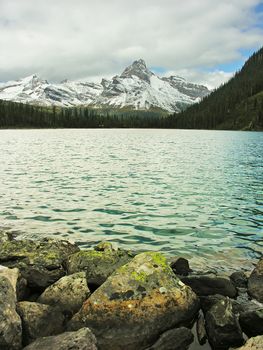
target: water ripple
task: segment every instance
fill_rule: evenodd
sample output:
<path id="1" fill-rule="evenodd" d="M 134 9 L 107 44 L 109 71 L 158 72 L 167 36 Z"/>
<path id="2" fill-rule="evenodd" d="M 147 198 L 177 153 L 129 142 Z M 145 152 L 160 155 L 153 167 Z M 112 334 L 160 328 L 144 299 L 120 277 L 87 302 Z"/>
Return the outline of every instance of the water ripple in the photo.
<path id="1" fill-rule="evenodd" d="M 36 237 L 50 235 L 74 239 L 85 248 L 103 239 L 107 239 L 119 245 L 142 251 L 151 249 L 163 251 L 167 254 L 182 254 L 197 264 L 202 261 L 208 266 L 243 266 L 247 256 L 252 262 L 262 254 L 263 226 L 263 133 L 171 130 L 83 130 L 1 130 L 0 145 L 0 226 L 21 232 L 25 236 Z"/>

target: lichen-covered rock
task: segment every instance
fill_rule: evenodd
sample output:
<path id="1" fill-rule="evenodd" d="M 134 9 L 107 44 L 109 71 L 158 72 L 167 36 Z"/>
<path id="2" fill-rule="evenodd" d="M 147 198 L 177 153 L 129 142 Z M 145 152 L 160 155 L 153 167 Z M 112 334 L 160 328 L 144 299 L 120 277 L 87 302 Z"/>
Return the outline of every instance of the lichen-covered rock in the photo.
<path id="1" fill-rule="evenodd" d="M 96 338 L 88 328 L 83 328 L 75 332 L 66 332 L 60 335 L 40 338 L 24 348 L 23 350 L 97 350 L 96 342 Z"/>
<path id="2" fill-rule="evenodd" d="M 19 316 L 16 311 L 16 294 L 13 287 L 8 279 L 4 276 L 0 276 L 0 350 L 18 350 L 22 348 L 22 331 L 21 320 Z"/>
<path id="3" fill-rule="evenodd" d="M 208 339 L 213 349 L 227 350 L 230 347 L 236 347 L 242 345 L 244 342 L 242 332 L 236 316 L 233 311 L 232 304 L 229 298 L 224 298 L 213 305 L 205 314 L 206 328 Z"/>
<path id="4" fill-rule="evenodd" d="M 40 303 L 52 305 L 59 307 L 62 312 L 71 315 L 77 312 L 81 307 L 83 303 L 88 297 L 90 293 L 87 283 L 85 272 L 80 272 L 68 276 L 64 276 L 46 289 L 41 295 L 38 299 L 39 304 Z"/>
<path id="5" fill-rule="evenodd" d="M 125 348 L 127 350 L 139 350 L 152 345 L 156 339 L 164 332 L 184 322 L 191 320 L 199 309 L 199 302 L 197 297 L 193 291 L 176 277 L 168 264 L 166 259 L 162 254 L 158 253 L 149 252 L 137 255 L 128 263 L 117 270 L 108 278 L 104 284 L 95 291 L 83 305 L 80 311 L 75 315 L 69 323 L 68 329 L 75 330 L 85 326 L 89 327 L 94 333 L 98 340 L 100 349 L 115 350 L 119 350 Z"/>
<path id="6" fill-rule="evenodd" d="M 190 286 L 194 291 L 197 295 L 202 296 L 218 294 L 226 296 L 233 298 L 237 296 L 237 291 L 234 285 L 228 277 L 213 275 L 215 274 L 210 274 L 206 275 L 192 275 L 185 277 L 179 277 L 185 284 Z"/>
<path id="7" fill-rule="evenodd" d="M 183 327 L 179 327 L 181 328 L 177 328 L 169 330 L 163 333 L 160 337 L 156 342 L 156 343 L 146 350 L 187 350 L 194 339 L 194 337 L 190 329 Z"/>
<path id="8" fill-rule="evenodd" d="M 132 259 L 132 255 L 128 252 L 121 249 L 114 250 L 110 243 L 103 242 L 97 246 L 94 250 L 83 250 L 68 257 L 66 262 L 67 270 L 68 274 L 71 274 L 82 271 L 85 271 L 88 284 L 93 284 L 99 287 L 116 269 L 125 264 Z"/>
<path id="9" fill-rule="evenodd" d="M 262 350 L 263 348 L 263 335 L 262 335 L 260 336 L 259 336 L 248 339 L 245 345 L 235 350 Z"/>
<path id="10" fill-rule="evenodd" d="M 20 316 L 22 321 L 23 335 L 23 344 L 26 345 L 32 342 L 37 338 L 42 337 L 59 334 L 63 332 L 64 328 L 64 317 L 58 309 L 51 306 L 33 302 L 24 301 L 18 303 L 17 307 L 17 311 Z"/>
<path id="11" fill-rule="evenodd" d="M 255 268 L 252 272 L 248 280 L 248 292 L 250 295 L 252 297 L 256 299 L 260 302 L 263 303 L 263 257 L 259 260 L 259 261 Z"/>
<path id="12" fill-rule="evenodd" d="M 29 286 L 35 288 L 43 289 L 55 282 L 65 274 L 65 270 L 63 266 L 63 262 L 67 256 L 80 250 L 77 246 L 66 241 L 61 240 L 45 239 L 40 241 L 26 240 L 16 240 L 11 238 L 6 240 L 0 244 L 0 264 L 11 268 L 18 267 L 23 277 L 27 279 Z"/>
<path id="13" fill-rule="evenodd" d="M 248 337 L 251 337 L 263 334 L 263 308 L 259 308 L 255 310 L 247 310 L 241 313 L 239 319 L 242 330 L 245 332 Z"/>
<path id="14" fill-rule="evenodd" d="M 10 282 L 16 294 L 17 298 L 17 300 L 20 300 L 25 296 L 26 292 L 27 283 L 26 279 L 23 278 L 19 270 L 20 269 L 15 268 L 11 269 L 5 266 L 0 265 L 0 276 L 3 276 L 7 278 Z"/>

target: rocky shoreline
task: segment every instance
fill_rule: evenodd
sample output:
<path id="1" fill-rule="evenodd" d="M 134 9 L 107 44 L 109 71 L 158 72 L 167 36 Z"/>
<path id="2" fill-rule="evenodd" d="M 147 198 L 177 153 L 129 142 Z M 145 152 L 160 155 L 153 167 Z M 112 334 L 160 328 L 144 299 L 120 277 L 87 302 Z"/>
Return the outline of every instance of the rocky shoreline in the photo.
<path id="1" fill-rule="evenodd" d="M 64 240 L 45 239 L 37 241 L 33 240 L 18 239 L 5 232 L 0 232 L 0 350 L 96 350 L 178 350 L 195 349 L 193 330 L 198 340 L 198 348 L 219 350 L 236 349 L 244 350 L 263 349 L 263 257 L 252 272 L 247 276 L 241 269 L 227 276 L 205 271 L 192 271 L 187 260 L 181 257 L 175 257 L 169 260 L 160 253 L 152 252 L 138 253 L 115 248 L 108 242 L 102 242 L 92 249 L 81 250 L 77 245 Z"/>

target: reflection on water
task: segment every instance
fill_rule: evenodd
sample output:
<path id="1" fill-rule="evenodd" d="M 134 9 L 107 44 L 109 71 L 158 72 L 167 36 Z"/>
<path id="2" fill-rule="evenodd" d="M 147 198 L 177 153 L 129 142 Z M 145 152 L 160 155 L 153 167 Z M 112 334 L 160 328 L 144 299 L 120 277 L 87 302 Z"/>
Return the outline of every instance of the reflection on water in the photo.
<path id="1" fill-rule="evenodd" d="M 208 131 L 160 130 L 99 130 L 95 129 L 67 130 L 0 130 L 0 225 L 22 232 L 24 236 L 37 237 L 47 235 L 54 235 L 77 241 L 85 248 L 105 238 L 120 245 L 139 250 L 152 249 L 162 251 L 168 254 L 180 254 L 198 263 L 208 258 L 211 266 L 234 266 L 242 263 L 248 257 L 255 260 L 262 252 L 263 228 L 263 133 Z"/>

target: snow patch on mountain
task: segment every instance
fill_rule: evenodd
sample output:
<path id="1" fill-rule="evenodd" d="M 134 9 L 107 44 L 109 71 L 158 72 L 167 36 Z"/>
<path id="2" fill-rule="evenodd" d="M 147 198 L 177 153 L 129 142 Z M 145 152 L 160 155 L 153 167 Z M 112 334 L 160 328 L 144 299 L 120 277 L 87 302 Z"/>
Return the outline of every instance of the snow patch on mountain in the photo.
<path id="1" fill-rule="evenodd" d="M 54 84 L 40 78 L 35 74 L 22 79 L 0 84 L 0 99 L 9 100 L 25 103 L 50 106 L 50 105 L 67 106 L 78 106 L 82 105 L 86 106 L 122 108 L 127 107 L 134 109 L 146 110 L 152 108 L 156 108 L 171 112 L 179 112 L 189 105 L 199 101 L 210 92 L 205 86 L 186 82 L 184 78 L 176 76 L 166 77 L 159 77 L 149 70 L 143 60 L 139 59 L 125 69 L 120 76 L 114 76 L 111 80 L 102 79 L 100 83 L 84 82 L 64 80 L 60 83 Z"/>

